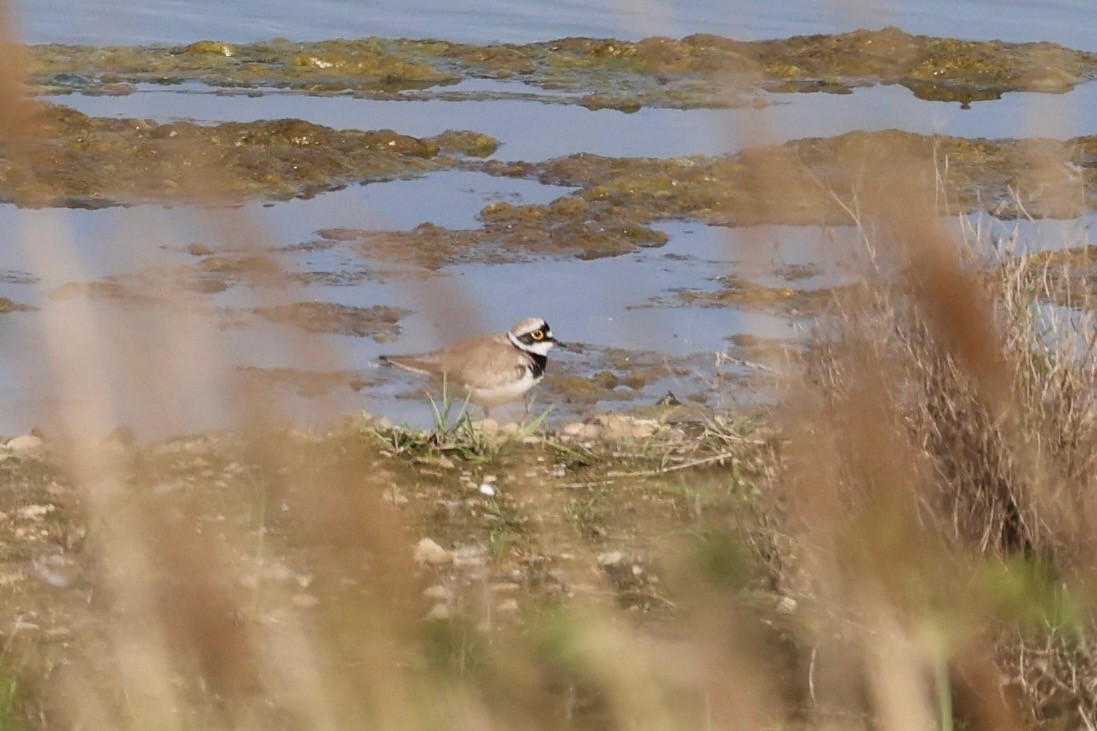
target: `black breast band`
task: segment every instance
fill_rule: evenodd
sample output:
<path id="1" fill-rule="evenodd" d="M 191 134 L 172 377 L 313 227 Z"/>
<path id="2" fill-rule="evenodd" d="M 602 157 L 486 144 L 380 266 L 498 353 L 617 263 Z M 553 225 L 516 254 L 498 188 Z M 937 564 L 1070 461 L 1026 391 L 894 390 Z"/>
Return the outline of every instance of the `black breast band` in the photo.
<path id="1" fill-rule="evenodd" d="M 534 353 L 528 353 L 531 361 L 531 374 L 534 379 L 540 379 L 544 374 L 547 364 L 547 356 Z"/>

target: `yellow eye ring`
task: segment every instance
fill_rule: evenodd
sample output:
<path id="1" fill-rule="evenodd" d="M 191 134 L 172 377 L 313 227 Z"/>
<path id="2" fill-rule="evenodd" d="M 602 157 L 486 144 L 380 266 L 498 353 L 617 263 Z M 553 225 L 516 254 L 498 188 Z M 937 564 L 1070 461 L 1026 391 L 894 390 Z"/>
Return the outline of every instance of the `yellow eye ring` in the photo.
<path id="1" fill-rule="evenodd" d="M 532 339 L 536 341 L 540 341 L 544 339 L 546 334 L 541 330 L 537 330 L 531 333 Z"/>

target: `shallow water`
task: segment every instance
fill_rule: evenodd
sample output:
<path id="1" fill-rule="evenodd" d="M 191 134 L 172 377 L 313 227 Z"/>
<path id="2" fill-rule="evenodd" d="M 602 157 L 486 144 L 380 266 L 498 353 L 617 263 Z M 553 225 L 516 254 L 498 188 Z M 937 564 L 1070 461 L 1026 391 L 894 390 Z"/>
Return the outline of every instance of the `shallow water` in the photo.
<path id="1" fill-rule="evenodd" d="M 612 156 L 669 156 L 734 152 L 749 144 L 776 143 L 807 137 L 836 135 L 855 130 L 897 129 L 916 133 L 998 138 L 1039 136 L 1061 139 L 1097 133 L 1097 82 L 1090 82 L 1068 95 L 1012 93 L 962 109 L 958 103 L 924 102 L 903 87 L 881 86 L 855 89 L 851 95 L 814 93 L 769 95 L 772 105 L 762 108 L 684 110 L 646 107 L 630 115 L 614 109 L 590 110 L 583 107 L 515 99 L 463 101 L 386 101 L 340 96 L 308 97 L 269 90 L 257 95 L 227 95 L 209 87 L 192 84 L 166 88 L 141 84 L 133 94 L 117 97 L 70 94 L 50 98 L 93 116 L 142 118 L 165 122 L 183 120 L 209 123 L 294 117 L 339 129 L 391 129 L 414 136 L 434 136 L 448 129 L 476 129 L 502 141 L 496 159 L 536 161 L 583 151 Z M 493 91 L 525 88 L 520 83 L 491 83 Z"/>
<path id="2" fill-rule="evenodd" d="M 537 314 L 553 322 L 557 335 L 571 343 L 663 353 L 669 358 L 723 352 L 732 336 L 745 333 L 792 341 L 800 337 L 796 319 L 731 307 L 697 308 L 651 305 L 679 288 L 712 289 L 712 278 L 730 270 L 766 285 L 780 281 L 774 270 L 786 264 L 821 262 L 836 255 L 835 239 L 850 239 L 852 231 L 777 226 L 731 232 L 698 224 L 664 224 L 671 241 L 666 246 L 603 260 L 550 259 L 506 264 L 463 264 L 415 274 L 347 247 L 283 252 L 279 259 L 289 271 L 369 270 L 372 275 L 349 286 L 287 285 L 268 289 L 237 286 L 179 309 L 100 299 L 88 301 L 108 338 L 207 328 L 210 352 L 200 354 L 212 384 L 225 380 L 235 367 L 310 368 L 300 350 L 318 354 L 318 368 L 352 370 L 384 381 L 358 396 L 345 391 L 297 405 L 298 415 L 317 423 L 359 405 L 425 427 L 431 418 L 424 401 L 393 400 L 394 395 L 416 389 L 415 380 L 376 366 L 378 354 L 430 349 L 462 335 L 423 292 L 444 287 L 459 294 L 462 308 L 478 315 L 481 328 L 503 329 L 519 317 Z M 191 210 L 144 207 L 90 211 L 23 211 L 1 206 L 0 231 L 55 228 L 71 237 L 72 262 L 43 251 L 5 249 L 0 268 L 36 271 L 38 283 L 0 283 L 0 294 L 54 312 L 79 307 L 82 301 L 54 301 L 49 295 L 64 284 L 194 261 L 182 248 L 197 238 L 220 250 L 240 249 L 241 242 L 208 236 L 215 229 Z M 398 227 L 416 224 L 410 201 L 418 201 L 417 215 L 428 216 L 435 191 L 447 190 L 445 212 L 434 219 L 451 226 L 469 226 L 485 199 L 503 197 L 535 201 L 552 194 L 550 188 L 526 197 L 518 191 L 529 183 L 474 174 L 445 172 L 415 180 L 360 186 L 306 201 L 246 208 L 260 230 L 279 233 L 268 242 L 271 252 L 296 242 L 313 240 L 315 224 L 361 226 L 377 222 L 359 215 L 368 191 L 373 202 L 406 198 L 386 223 Z M 365 307 L 381 304 L 408 310 L 396 342 L 292 331 L 286 326 L 259 322 L 243 330 L 217 331 L 215 310 L 302 301 L 318 301 Z M 0 432 L 13 432 L 49 419 L 54 408 L 54 384 L 40 367 L 50 360 L 39 333 L 46 322 L 39 313 L 20 313 L 0 319 L 11 358 L 0 372 Z M 217 387 L 189 392 L 185 408 L 165 423 L 142 404 L 122 397 L 116 403 L 118 421 L 157 434 L 224 425 L 233 411 Z M 803 285 L 837 283 L 845 275 L 836 265 Z M 636 401 L 654 401 L 667 390 L 661 381 L 636 394 Z M 568 369 L 569 353 L 554 355 L 554 368 Z M 575 414 L 565 406 L 558 413 Z"/>
<path id="3" fill-rule="evenodd" d="M 614 366 L 615 348 L 667 367 L 629 397 L 628 404 L 652 403 L 669 389 L 680 395 L 721 389 L 718 352 L 737 352 L 737 335 L 795 343 L 810 325 L 811 314 L 787 305 L 703 307 L 683 304 L 680 291 L 713 292 L 727 275 L 759 286 L 805 290 L 848 283 L 856 236 L 850 228 L 771 226 L 728 230 L 683 221 L 658 224 L 670 236 L 667 245 L 601 260 L 526 256 L 507 263 L 452 264 L 430 272 L 394 263 L 343 241 L 300 247 L 320 240 L 320 229 L 408 230 L 426 221 L 450 228 L 476 228 L 478 212 L 490 202 L 548 203 L 570 190 L 529 181 L 450 169 L 414 179 L 351 186 L 310 198 L 225 209 L 147 206 L 98 210 L 28 211 L 0 205 L 0 239 L 27 245 L 0 247 L 0 294 L 43 309 L 0 317 L 0 332 L 10 356 L 0 362 L 0 433 L 55 423 L 66 406 L 49 371 L 49 345 L 41 335 L 52 328 L 90 352 L 107 342 L 106 369 L 113 393 L 106 422 L 134 426 L 142 436 L 158 436 L 230 424 L 236 407 L 222 387 L 241 367 L 347 370 L 370 382 L 359 393 L 343 387 L 310 399 L 283 392 L 284 405 L 297 423 L 310 424 L 361 407 L 422 426 L 431 421 L 416 378 L 377 367 L 378 354 L 430 349 L 476 329 L 500 329 L 529 314 L 547 317 L 559 338 L 581 345 L 577 352 L 553 354 L 551 372 L 586 376 Z M 645 108 L 633 113 L 531 101 L 522 83 L 469 80 L 445 90 L 467 100 L 391 101 L 252 90 L 243 94 L 193 83 L 167 87 L 140 85 L 128 96 L 64 95 L 50 98 L 96 116 L 220 122 L 295 117 L 338 128 L 385 129 L 428 137 L 449 129 L 474 129 L 501 140 L 495 159 L 536 161 L 583 151 L 612 156 L 667 156 L 730 153 L 754 144 L 883 128 L 974 137 L 1067 137 L 1097 133 L 1097 82 L 1063 95 L 1013 93 L 963 109 L 956 103 L 923 102 L 902 86 L 861 88 L 850 94 L 772 94 L 765 109 L 682 110 Z M 898 23 L 907 31 L 966 37 L 1056 41 L 1072 47 L 1097 49 L 1088 2 L 905 2 L 889 4 L 794 2 L 713 3 L 628 4 L 499 2 L 464 3 L 460 12 L 413 2 L 387 6 L 339 0 L 307 4 L 182 2 L 74 3 L 42 0 L 15 8 L 30 42 L 183 43 L 202 38 L 244 41 L 282 35 L 302 40 L 363 35 L 430 37 L 475 41 L 532 41 L 571 35 L 629 37 L 708 32 L 749 39 Z M 184 248 L 198 240 L 220 253 L 267 253 L 290 272 L 347 274 L 345 284 L 238 285 L 213 295 L 192 294 L 173 306 L 50 297 L 62 285 L 196 263 Z M 263 320 L 225 329 L 225 311 L 309 300 L 364 308 L 382 304 L 407 310 L 394 341 L 299 331 Z M 1051 248 L 1090 241 L 1093 216 L 1082 221 L 1017 223 L 975 219 L 1007 247 Z M 593 408 L 619 408 L 620 401 L 574 402 L 547 387 L 545 399 L 558 407 L 554 418 L 573 418 Z M 137 398 L 133 378 L 183 386 L 164 403 Z M 91 385 L 67 391 L 92 409 L 103 408 Z M 756 395 L 732 389 L 718 398 L 751 401 Z M 89 307 L 97 327 L 80 328 Z"/>

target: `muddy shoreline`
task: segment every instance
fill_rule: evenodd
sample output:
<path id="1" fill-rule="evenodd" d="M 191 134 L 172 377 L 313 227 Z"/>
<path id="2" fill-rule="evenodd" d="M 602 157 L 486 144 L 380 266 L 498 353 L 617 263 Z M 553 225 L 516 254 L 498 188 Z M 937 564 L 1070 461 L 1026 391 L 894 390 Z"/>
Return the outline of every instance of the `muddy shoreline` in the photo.
<path id="1" fill-rule="evenodd" d="M 712 35 L 693 35 L 680 39 L 653 37 L 636 42 L 611 39 L 567 38 L 528 44 L 473 45 L 446 41 L 373 38 L 297 43 L 284 39 L 244 45 L 205 39 L 185 46 L 105 47 L 46 45 L 29 47 L 35 79 L 44 91 L 125 94 L 138 83 L 172 84 L 194 80 L 225 88 L 281 88 L 312 94 L 352 93 L 381 99 L 411 91 L 414 98 L 468 98 L 445 88 L 466 79 L 518 80 L 531 88 L 526 97 L 541 101 L 634 111 L 647 105 L 677 108 L 721 107 L 766 104 L 758 91 L 847 93 L 855 87 L 900 83 L 920 98 L 969 104 L 1017 91 L 1064 93 L 1097 76 L 1097 54 L 1068 49 L 1053 43 L 1009 43 L 911 35 L 891 26 L 880 30 L 743 42 Z"/>

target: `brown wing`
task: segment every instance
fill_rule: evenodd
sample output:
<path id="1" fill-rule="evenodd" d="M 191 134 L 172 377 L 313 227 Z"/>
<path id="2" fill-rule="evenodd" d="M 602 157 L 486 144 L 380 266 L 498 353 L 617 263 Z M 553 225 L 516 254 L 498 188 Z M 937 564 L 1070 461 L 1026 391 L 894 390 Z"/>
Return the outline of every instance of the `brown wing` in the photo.
<path id="1" fill-rule="evenodd" d="M 528 363 L 528 357 L 512 346 L 505 334 L 474 337 L 458 341 L 442 349 L 423 354 L 383 356 L 382 360 L 405 369 L 424 374 L 440 376 L 444 375 L 453 382 L 481 389 L 505 384 L 520 376 Z"/>
<path id="2" fill-rule="evenodd" d="M 473 338 L 456 343 L 445 350 L 453 355 L 456 366 L 447 374 L 453 381 L 479 389 L 488 389 L 510 383 L 516 378 L 521 376 L 528 363 L 528 357 L 523 353 L 512 346 L 504 333 L 487 337 Z"/>

